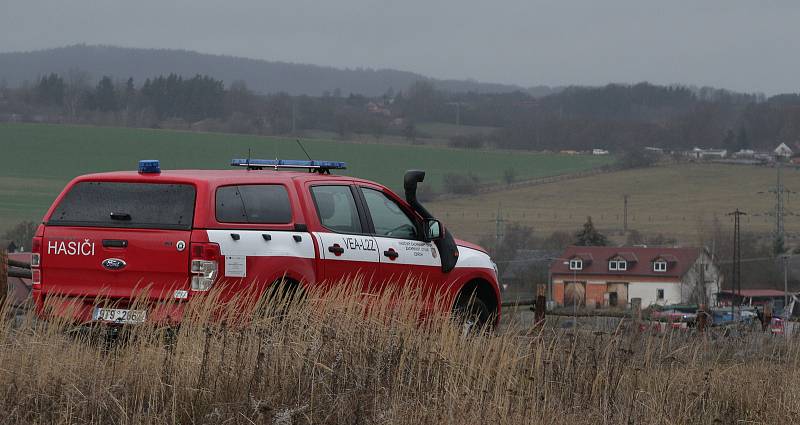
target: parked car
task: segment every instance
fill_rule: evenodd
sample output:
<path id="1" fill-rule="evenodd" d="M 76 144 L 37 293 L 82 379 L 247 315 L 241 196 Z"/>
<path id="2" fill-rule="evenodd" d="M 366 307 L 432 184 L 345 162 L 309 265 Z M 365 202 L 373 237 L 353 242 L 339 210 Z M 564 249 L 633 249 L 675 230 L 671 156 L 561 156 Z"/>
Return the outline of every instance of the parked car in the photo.
<path id="1" fill-rule="evenodd" d="M 785 335 L 785 322 L 783 318 L 779 317 L 773 317 L 770 322 L 769 326 L 769 330 L 771 334 L 776 335 Z"/>

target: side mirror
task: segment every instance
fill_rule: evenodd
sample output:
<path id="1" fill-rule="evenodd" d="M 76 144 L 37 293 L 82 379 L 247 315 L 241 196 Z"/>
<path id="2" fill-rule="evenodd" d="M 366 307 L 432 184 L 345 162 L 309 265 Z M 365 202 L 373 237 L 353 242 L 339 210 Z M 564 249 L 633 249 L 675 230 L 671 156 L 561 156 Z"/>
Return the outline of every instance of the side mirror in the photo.
<path id="1" fill-rule="evenodd" d="M 423 223 L 425 235 L 425 240 L 429 242 L 438 240 L 443 237 L 443 228 L 441 224 L 438 220 L 434 219 L 425 219 Z"/>

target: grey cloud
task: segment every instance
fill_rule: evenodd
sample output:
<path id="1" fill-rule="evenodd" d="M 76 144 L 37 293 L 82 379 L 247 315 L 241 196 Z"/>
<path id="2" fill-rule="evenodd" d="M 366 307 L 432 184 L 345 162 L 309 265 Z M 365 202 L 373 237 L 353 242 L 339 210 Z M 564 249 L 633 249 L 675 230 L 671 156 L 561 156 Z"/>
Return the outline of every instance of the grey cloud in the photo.
<path id="1" fill-rule="evenodd" d="M 741 0 L 669 1 L 624 0 L 505 1 L 433 0 L 379 1 L 357 0 L 233 1 L 185 0 L 168 2 L 151 0 L 132 2 L 101 0 L 46 1 L 2 0 L 0 19 L 0 51 L 30 50 L 78 43 L 177 48 L 266 59 L 349 67 L 399 68 L 442 78 L 467 78 L 524 85 L 596 84 L 644 81 L 716 86 L 745 91 L 780 92 L 797 91 L 800 62 L 795 46 L 799 35 L 800 2 L 775 0 L 757 2 Z"/>

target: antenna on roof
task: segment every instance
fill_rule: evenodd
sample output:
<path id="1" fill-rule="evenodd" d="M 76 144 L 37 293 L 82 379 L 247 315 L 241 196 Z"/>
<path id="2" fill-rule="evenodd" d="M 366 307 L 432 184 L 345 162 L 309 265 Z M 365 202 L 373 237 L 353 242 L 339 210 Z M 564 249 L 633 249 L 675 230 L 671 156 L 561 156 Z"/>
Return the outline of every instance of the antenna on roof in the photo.
<path id="1" fill-rule="evenodd" d="M 308 160 L 312 160 L 312 159 L 300 141 L 298 137 L 296 140 L 297 143 L 305 154 L 307 156 Z"/>
<path id="2" fill-rule="evenodd" d="M 278 159 L 278 151 L 277 140 L 273 138 L 273 146 L 275 154 L 275 160 L 277 163 Z"/>

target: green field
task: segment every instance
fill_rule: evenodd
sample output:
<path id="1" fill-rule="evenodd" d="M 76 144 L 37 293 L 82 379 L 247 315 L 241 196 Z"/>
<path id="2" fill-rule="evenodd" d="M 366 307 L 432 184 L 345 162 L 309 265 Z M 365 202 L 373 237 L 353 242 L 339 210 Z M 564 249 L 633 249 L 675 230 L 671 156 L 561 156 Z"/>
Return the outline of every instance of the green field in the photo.
<path id="1" fill-rule="evenodd" d="M 726 229 L 732 226 L 728 212 L 738 208 L 749 213 L 742 220 L 742 231 L 769 234 L 774 228 L 774 218 L 767 214 L 774 208 L 775 196 L 766 192 L 776 184 L 776 169 L 762 166 L 703 164 L 683 164 L 615 172 L 536 186 L 497 191 L 480 195 L 429 203 L 429 209 L 448 224 L 459 236 L 474 240 L 494 237 L 496 229 L 495 219 L 499 208 L 505 221 L 521 223 L 532 227 L 536 233 L 545 236 L 556 230 L 574 232 L 591 216 L 595 224 L 601 231 L 619 241 L 623 241 L 623 194 L 629 194 L 629 227 L 648 235 L 662 234 L 678 238 L 683 244 L 697 244 L 699 233 L 708 231 L 715 216 Z M 800 236 L 800 204 L 795 194 L 787 200 L 786 209 L 793 214 L 786 217 L 785 227 L 790 241 L 797 241 Z M 792 191 L 800 191 L 800 172 L 795 168 L 784 168 L 782 173 L 785 186 Z"/>
<path id="2" fill-rule="evenodd" d="M 118 170 L 136 170 L 138 159 L 160 159 L 164 169 L 226 169 L 231 158 L 245 157 L 250 148 L 254 157 L 304 159 L 304 155 L 293 139 L 223 134 L 183 132 L 158 130 L 24 124 L 1 124 L 0 129 L 0 232 L 22 220 L 39 220 L 54 198 L 71 178 L 84 173 Z M 426 183 L 441 191 L 442 177 L 447 173 L 468 171 L 478 175 L 483 183 L 500 182 L 506 169 L 516 170 L 518 180 L 584 170 L 610 163 L 610 158 L 586 156 L 571 156 L 512 152 L 464 150 L 439 147 L 390 144 L 369 144 L 307 138 L 303 144 L 314 159 L 339 160 L 348 162 L 349 169 L 342 173 L 374 180 L 396 189 L 401 188 L 404 171 L 413 168 L 428 170 Z"/>

